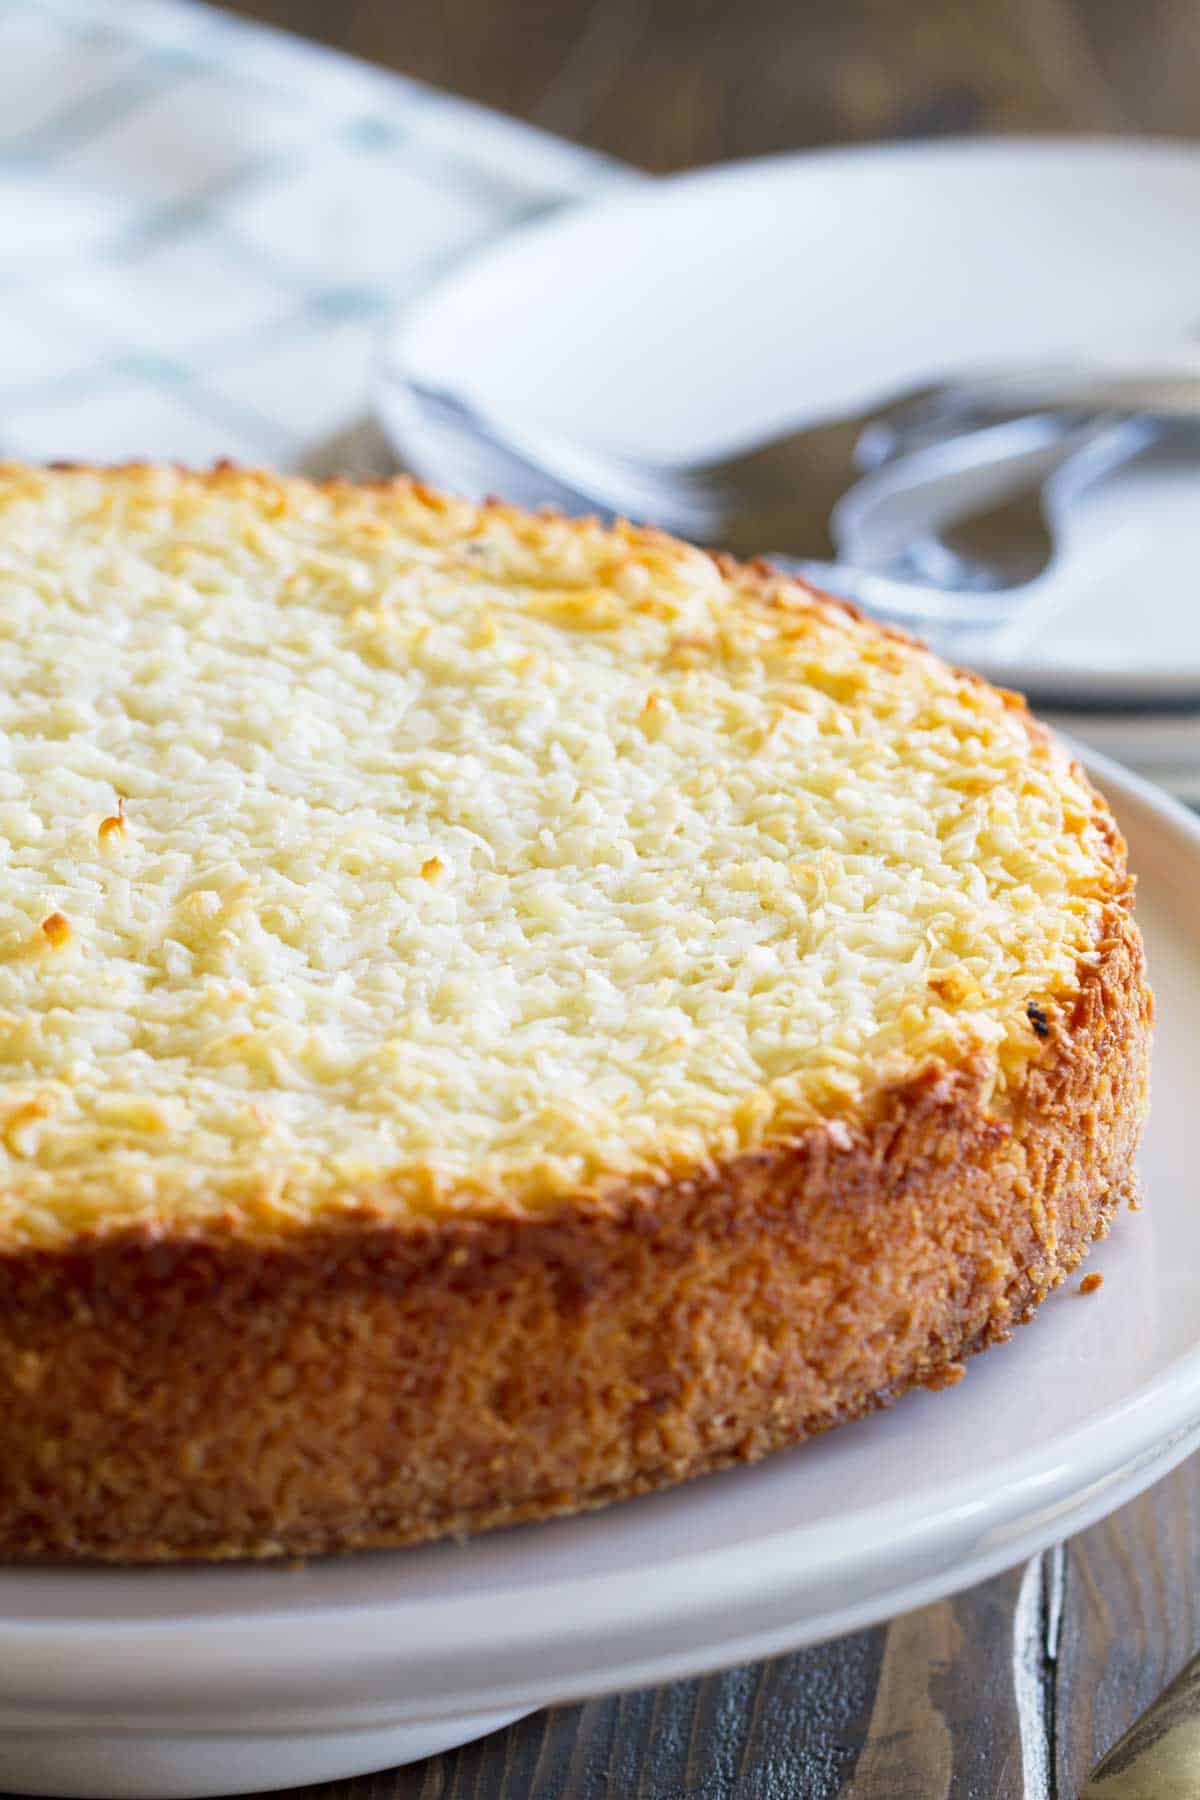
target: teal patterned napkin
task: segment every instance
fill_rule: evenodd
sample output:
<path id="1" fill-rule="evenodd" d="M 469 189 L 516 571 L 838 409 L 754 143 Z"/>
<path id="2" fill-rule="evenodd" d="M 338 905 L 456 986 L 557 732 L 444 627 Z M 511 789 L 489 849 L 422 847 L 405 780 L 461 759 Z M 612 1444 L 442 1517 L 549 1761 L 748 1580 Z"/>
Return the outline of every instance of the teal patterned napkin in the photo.
<path id="1" fill-rule="evenodd" d="M 385 317 L 462 251 L 540 212 L 620 179 L 618 166 L 487 110 L 268 29 L 176 0 L 6 0 L 0 14 L 0 456 L 109 460 L 142 456 L 205 463 L 218 457 L 299 467 L 365 413 L 370 352 Z"/>

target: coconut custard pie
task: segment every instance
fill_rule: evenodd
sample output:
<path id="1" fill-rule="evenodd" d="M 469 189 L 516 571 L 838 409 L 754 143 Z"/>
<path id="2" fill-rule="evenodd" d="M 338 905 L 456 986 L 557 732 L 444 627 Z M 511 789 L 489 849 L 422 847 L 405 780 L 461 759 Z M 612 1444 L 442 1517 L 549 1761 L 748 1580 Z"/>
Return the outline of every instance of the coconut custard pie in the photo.
<path id="1" fill-rule="evenodd" d="M 1127 1194 L 1146 1095 L 1149 1003 L 1123 845 L 1103 799 L 1019 701 L 763 565 L 743 568 L 656 534 L 449 500 L 408 483 L 319 485 L 239 471 L 38 469 L 0 468 L 0 1557 L 138 1559 L 267 1555 L 404 1543 L 593 1506 L 763 1454 L 961 1372 L 965 1355 L 1004 1338 L 1078 1262 Z"/>

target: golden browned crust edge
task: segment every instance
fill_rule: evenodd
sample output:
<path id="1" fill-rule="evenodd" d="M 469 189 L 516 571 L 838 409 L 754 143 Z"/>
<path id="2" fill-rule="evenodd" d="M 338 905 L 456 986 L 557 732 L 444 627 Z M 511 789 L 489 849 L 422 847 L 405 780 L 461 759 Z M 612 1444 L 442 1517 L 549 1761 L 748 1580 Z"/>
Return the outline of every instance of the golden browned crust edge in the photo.
<path id="1" fill-rule="evenodd" d="M 1132 1163 L 1145 1106 L 1151 1006 L 1120 836 L 1099 799 L 1113 875 L 1095 947 L 1001 1118 L 986 1108 L 986 1068 L 931 1069 L 879 1099 L 870 1119 L 811 1127 L 754 1155 L 534 1215 L 347 1221 L 281 1237 L 133 1231 L 0 1255 L 0 1558 L 153 1560 L 288 1554 L 407 1543 L 598 1505 L 762 1454 L 892 1401 L 910 1385 L 954 1380 L 963 1356 L 1004 1338 L 1082 1258 L 1133 1184 Z M 738 574 L 766 598 L 799 586 L 762 564 Z"/>
<path id="2" fill-rule="evenodd" d="M 38 468 L 52 472 L 138 476 L 168 469 L 187 480 L 217 487 L 231 483 L 247 482 L 270 488 L 299 488 L 334 496 L 369 492 L 410 496 L 435 514 L 455 505 L 488 516 L 517 521 L 540 518 L 590 531 L 603 526 L 598 515 L 567 516 L 549 502 L 530 512 L 491 494 L 478 503 L 445 493 L 404 472 L 369 478 L 338 474 L 317 478 L 296 474 L 279 474 L 221 457 L 210 468 L 198 468 L 182 463 L 133 459 L 105 464 L 73 459 L 55 459 L 36 466 L 0 459 L 0 469 Z M 708 553 L 724 577 L 737 581 L 743 592 L 770 603 L 789 593 L 801 594 L 855 621 L 866 621 L 879 636 L 927 651 L 924 641 L 903 627 L 869 617 L 857 603 L 823 590 L 801 577 L 782 570 L 764 556 L 745 561 L 719 550 Z M 627 542 L 693 553 L 697 547 L 660 528 L 619 519 L 606 528 Z M 961 678 L 1002 694 L 1008 703 L 1024 713 L 1035 737 L 1043 739 L 1050 734 L 1029 712 L 1024 696 L 991 683 L 971 669 L 948 663 Z"/>
<path id="3" fill-rule="evenodd" d="M 1097 957 L 1003 1122 L 980 1103 L 981 1070 L 931 1071 L 894 1095 L 867 1129 L 814 1128 L 786 1146 L 655 1189 L 549 1215 L 331 1228 L 289 1243 L 131 1237 L 0 1261 L 0 1557 L 148 1560 L 297 1553 L 406 1543 L 594 1506 L 764 1453 L 887 1403 L 915 1383 L 953 1379 L 963 1356 L 1004 1338 L 1080 1260 L 1132 1186 L 1132 1161 L 1144 1108 L 1150 1008 L 1139 937 L 1126 899 L 1110 905 Z"/>

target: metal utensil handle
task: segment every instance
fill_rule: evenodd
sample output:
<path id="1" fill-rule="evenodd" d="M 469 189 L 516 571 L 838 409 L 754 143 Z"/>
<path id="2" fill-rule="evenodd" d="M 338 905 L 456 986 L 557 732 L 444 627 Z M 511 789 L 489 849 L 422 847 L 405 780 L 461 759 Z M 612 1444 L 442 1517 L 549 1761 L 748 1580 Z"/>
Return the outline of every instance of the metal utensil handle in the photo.
<path id="1" fill-rule="evenodd" d="M 1195 1800 L 1200 1791 L 1200 1655 L 1192 1659 L 1092 1770 L 1078 1800 L 1187 1800 Z"/>
<path id="2" fill-rule="evenodd" d="M 1041 414 L 999 424 L 897 458 L 861 478 L 837 502 L 831 520 L 832 535 L 840 556 L 853 563 L 881 569 L 918 536 L 938 531 L 1020 493 L 1039 489 L 1058 468 L 1108 431 L 1112 422 L 1106 418 L 1075 425 L 1054 414 Z"/>
<path id="3" fill-rule="evenodd" d="M 1182 353 L 1174 366 L 1165 358 L 1161 363 L 1121 368 L 1062 366 L 950 382 L 944 391 L 944 399 L 955 406 L 1013 411 L 1060 409 L 1084 412 L 1143 413 L 1161 418 L 1200 418 L 1200 349 Z"/>

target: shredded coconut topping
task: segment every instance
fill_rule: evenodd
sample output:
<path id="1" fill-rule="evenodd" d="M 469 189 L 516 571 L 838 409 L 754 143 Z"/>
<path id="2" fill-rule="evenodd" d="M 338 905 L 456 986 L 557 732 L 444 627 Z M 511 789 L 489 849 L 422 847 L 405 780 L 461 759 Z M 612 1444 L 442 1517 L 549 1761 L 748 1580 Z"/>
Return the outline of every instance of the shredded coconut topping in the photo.
<path id="1" fill-rule="evenodd" d="M 929 1064 L 985 1056 L 997 1105 L 1041 1047 L 1028 1007 L 1046 1021 L 1073 992 L 1116 872 L 1093 792 L 1016 701 L 781 580 L 732 569 L 661 537 L 448 502 L 409 486 L 325 488 L 225 470 L 207 479 L 159 469 L 50 472 L 7 467 L 0 481 L 0 1232 L 53 1240 L 89 1224 L 247 1216 L 270 1227 L 367 1204 L 391 1215 L 485 1204 L 539 1206 L 612 1177 L 649 1175 L 749 1149 L 812 1120 L 856 1118 L 883 1088 Z"/>

